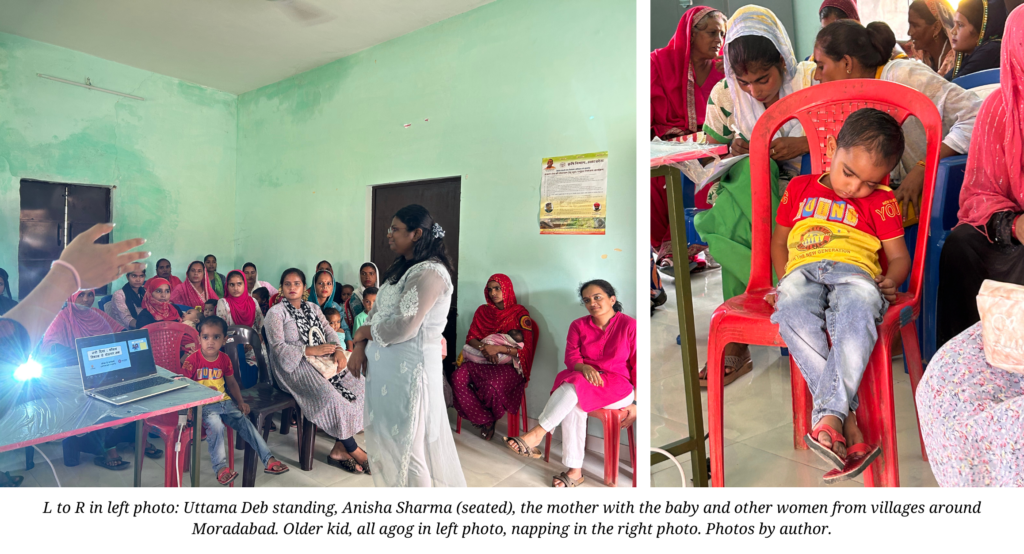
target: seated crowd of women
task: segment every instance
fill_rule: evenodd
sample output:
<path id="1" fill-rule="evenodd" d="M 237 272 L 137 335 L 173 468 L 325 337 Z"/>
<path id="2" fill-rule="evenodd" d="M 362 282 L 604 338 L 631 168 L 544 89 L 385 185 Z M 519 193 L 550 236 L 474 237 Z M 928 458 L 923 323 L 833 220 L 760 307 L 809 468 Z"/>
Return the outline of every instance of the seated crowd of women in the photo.
<path id="1" fill-rule="evenodd" d="M 94 290 L 76 291 L 48 327 L 38 348 L 40 354 L 74 357 L 75 339 L 139 328 L 159 322 L 178 322 L 195 327 L 202 316 L 218 315 L 230 325 L 248 326 L 264 335 L 277 383 L 295 398 L 303 416 L 336 441 L 328 460 L 348 472 L 373 475 L 377 485 L 456 486 L 465 484 L 454 447 L 441 392 L 442 337 L 452 288 L 441 231 L 418 256 L 425 258 L 394 279 L 400 260 L 385 273 L 380 289 L 376 265 L 367 262 L 360 267 L 359 287 L 337 284 L 329 261 L 318 264 L 311 284 L 297 267 L 284 271 L 277 288 L 259 279 L 254 263 L 217 278 L 224 293 L 219 295 L 210 279 L 216 272 L 216 258 L 190 264 L 183 281 L 173 277 L 169 260 L 159 259 L 156 276 L 147 279 L 143 268 L 127 273 L 125 285 L 110 297 L 103 312 L 94 306 Z M 622 313 L 611 284 L 596 279 L 583 285 L 577 293 L 590 314 L 573 322 L 568 333 L 565 363 L 537 425 L 521 437 L 505 438 L 507 445 L 520 456 L 539 457 L 539 441 L 561 424 L 566 471 L 555 477 L 551 486 L 575 487 L 582 482 L 587 412 L 600 408 L 623 409 L 623 428 L 635 421 L 636 320 Z M 511 280 L 503 274 L 491 275 L 485 286 L 485 303 L 477 310 L 452 382 L 456 411 L 480 427 L 484 439 L 492 438 L 495 424 L 506 412 L 520 413 L 539 335 L 527 309 L 518 302 Z M 426 229 L 438 234 L 425 209 L 399 211 L 389 232 L 401 261 L 412 256 Z M 116 451 L 116 444 L 134 440 L 124 429 L 96 431 L 74 441 L 75 448 L 95 455 L 97 466 L 121 470 L 130 465 Z M 0 300 L 5 307 L 14 305 L 5 273 L 0 270 Z M 360 448 L 353 437 L 364 429 L 377 457 Z M 410 440 L 395 442 L 400 428 L 418 420 L 421 424 L 408 430 Z M 178 346 L 185 357 L 198 347 L 188 339 Z M 163 452 L 147 443 L 146 456 L 160 457 Z M 419 231 L 415 239 L 403 244 L 398 235 Z M 13 479 L 0 479 L 0 484 L 14 484 Z M 256 365 L 250 351 L 246 363 Z"/>
<path id="2" fill-rule="evenodd" d="M 822 24 L 810 60 L 798 63 L 787 32 L 771 11 L 757 6 L 740 7 L 727 22 L 717 10 L 697 6 L 686 12 L 669 46 L 651 53 L 651 136 L 667 139 L 703 131 L 707 142 L 730 145 L 730 155 L 748 153 L 750 135 L 761 114 L 788 94 L 820 83 L 850 79 L 879 79 L 904 84 L 932 100 L 942 119 L 940 158 L 968 154 L 967 168 L 960 196 L 959 222 L 941 251 L 937 313 L 939 353 L 932 359 L 918 393 L 921 424 L 934 472 L 940 484 L 1024 484 L 1024 450 L 1006 451 L 1007 438 L 1024 432 L 1019 414 L 1024 407 L 1024 385 L 1019 376 L 988 365 L 982 352 L 976 296 L 985 278 L 1024 286 L 1024 225 L 1017 224 L 1024 211 L 1024 115 L 1019 91 L 1024 90 L 1020 0 L 962 0 L 955 10 L 944 0 L 918 0 L 909 5 L 910 42 L 900 48 L 891 29 L 882 21 L 861 25 L 855 0 L 825 0 L 818 11 Z M 696 216 L 695 227 L 722 268 L 723 297 L 728 300 L 746 290 L 751 258 L 751 179 L 749 161 L 741 161 L 697 199 L 711 206 Z M 921 124 L 912 118 L 903 127 L 907 147 L 890 178 L 906 227 L 916 225 L 924 183 L 926 141 Z M 770 144 L 773 207 L 777 205 L 790 179 L 799 173 L 801 157 L 810 151 L 802 127 L 793 120 L 782 128 Z M 663 264 L 668 233 L 664 185 L 652 179 L 652 248 L 660 250 Z M 997 67 L 1001 86 L 984 99 L 950 81 L 968 74 Z M 752 368 L 747 345 L 728 344 L 725 351 L 726 385 Z M 657 284 L 652 278 L 652 307 Z"/>

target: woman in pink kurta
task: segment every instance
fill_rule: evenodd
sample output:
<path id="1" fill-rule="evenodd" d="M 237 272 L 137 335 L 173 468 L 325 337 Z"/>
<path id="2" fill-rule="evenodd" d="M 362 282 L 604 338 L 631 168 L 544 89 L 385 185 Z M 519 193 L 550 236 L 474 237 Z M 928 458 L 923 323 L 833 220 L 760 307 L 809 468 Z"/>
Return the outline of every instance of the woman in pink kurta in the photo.
<path id="1" fill-rule="evenodd" d="M 546 434 L 553 431 L 556 426 L 562 425 L 563 461 L 568 469 L 553 478 L 552 487 L 575 487 L 583 482 L 582 471 L 585 447 L 588 412 L 599 409 L 619 409 L 625 412 L 622 422 L 624 428 L 632 424 L 636 415 L 634 396 L 636 363 L 636 320 L 621 312 L 621 304 L 616 300 L 614 288 L 604 280 L 595 280 L 584 284 L 578 293 L 591 315 L 573 321 L 568 331 L 565 359 L 566 368 L 556 376 L 551 396 L 538 419 L 539 424 L 520 437 L 504 437 L 506 445 L 520 456 L 538 458 L 541 454 L 538 446 Z"/>

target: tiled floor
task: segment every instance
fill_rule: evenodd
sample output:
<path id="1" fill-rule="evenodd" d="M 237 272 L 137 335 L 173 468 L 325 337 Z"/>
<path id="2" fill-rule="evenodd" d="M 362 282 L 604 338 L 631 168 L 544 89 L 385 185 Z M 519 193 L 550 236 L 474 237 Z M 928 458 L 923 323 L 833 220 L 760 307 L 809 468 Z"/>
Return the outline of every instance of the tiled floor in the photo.
<path id="1" fill-rule="evenodd" d="M 783 359 L 778 348 L 751 347 L 754 370 L 725 388 L 724 426 L 726 481 L 727 486 L 825 486 L 822 476 L 828 467 L 810 451 L 793 449 L 791 395 L 788 359 Z M 676 341 L 678 326 L 674 280 L 666 277 L 665 286 L 670 300 L 655 312 L 651 322 L 651 375 L 652 383 L 651 446 L 661 446 L 688 435 L 681 366 L 681 353 Z M 903 371 L 902 358 L 894 361 L 895 398 L 901 486 L 937 486 L 928 463 L 922 460 L 909 378 Z M 691 276 L 699 364 L 704 365 L 710 316 L 722 301 L 720 269 Z M 682 484 L 677 468 L 668 460 L 652 467 L 652 486 L 677 487 Z M 689 455 L 679 458 L 687 476 L 687 487 L 691 477 Z M 701 392 L 705 432 L 707 428 L 707 393 Z M 862 486 L 863 477 L 833 486 Z"/>
<path id="2" fill-rule="evenodd" d="M 494 441 L 486 442 L 474 435 L 475 428 L 464 424 L 462 434 L 454 435 L 459 456 L 468 485 L 474 487 L 542 487 L 550 485 L 551 476 L 565 469 L 560 463 L 561 445 L 557 440 L 552 441 L 551 463 L 516 457 L 505 448 L 500 439 L 502 429 L 500 424 Z M 373 487 L 372 477 L 347 473 L 336 466 L 329 466 L 326 461 L 334 441 L 321 432 L 316 443 L 315 461 L 312 471 L 301 471 L 298 462 L 297 436 L 294 430 L 286 436 L 273 431 L 268 443 L 274 455 L 291 468 L 289 472 L 275 477 L 258 471 L 256 487 Z M 121 471 L 111 471 L 95 466 L 91 455 L 82 454 L 80 466 L 64 467 L 60 442 L 51 442 L 40 447 L 53 463 L 61 486 L 133 486 L 133 472 L 131 468 Z M 24 471 L 24 454 L 20 451 L 0 454 L 0 468 L 11 470 L 11 474 L 26 476 L 21 487 L 56 486 L 53 473 L 42 456 L 36 453 L 34 470 Z M 584 466 L 585 478 L 584 487 L 604 487 L 602 456 L 589 452 Z M 165 457 L 158 460 L 146 459 L 143 465 L 143 485 L 149 487 L 163 486 Z M 217 487 L 206 444 L 201 444 L 200 482 L 203 487 Z M 624 471 L 619 476 L 619 486 L 626 487 L 631 484 L 632 476 Z M 242 472 L 243 450 L 235 450 L 236 471 Z M 126 447 L 122 457 L 133 461 L 133 451 Z M 164 448 L 159 439 L 149 439 L 157 448 Z M 183 476 L 183 486 L 189 486 L 189 473 Z M 364 436 L 360 434 L 355 437 L 362 446 Z M 235 487 L 242 485 L 240 476 Z M 450 414 L 454 423 L 454 411 Z"/>

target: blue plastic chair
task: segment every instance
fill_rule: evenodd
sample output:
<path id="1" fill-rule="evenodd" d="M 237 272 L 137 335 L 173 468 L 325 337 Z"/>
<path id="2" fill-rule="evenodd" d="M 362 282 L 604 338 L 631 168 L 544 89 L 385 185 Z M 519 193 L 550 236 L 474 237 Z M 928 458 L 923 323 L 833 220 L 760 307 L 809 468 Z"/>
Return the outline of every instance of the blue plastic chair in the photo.
<path id="1" fill-rule="evenodd" d="M 991 69 L 980 71 L 954 79 L 952 83 L 957 85 L 964 89 L 969 89 L 981 86 L 1000 83 L 1000 71 L 998 67 Z"/>
<path id="2" fill-rule="evenodd" d="M 104 311 L 105 305 L 112 299 L 112 295 L 107 295 L 100 298 L 97 302 L 97 306 L 100 311 Z"/>
<path id="3" fill-rule="evenodd" d="M 939 347 L 936 337 L 937 323 L 936 307 L 938 302 L 939 261 L 944 242 L 958 221 L 959 199 L 965 172 L 967 155 L 959 155 L 940 160 L 934 192 L 934 200 L 930 233 L 928 240 L 928 258 L 925 263 L 924 278 L 924 288 L 921 311 L 922 359 L 927 363 Z M 976 74 L 966 76 L 971 78 Z M 991 70 L 978 73 L 987 73 Z"/>

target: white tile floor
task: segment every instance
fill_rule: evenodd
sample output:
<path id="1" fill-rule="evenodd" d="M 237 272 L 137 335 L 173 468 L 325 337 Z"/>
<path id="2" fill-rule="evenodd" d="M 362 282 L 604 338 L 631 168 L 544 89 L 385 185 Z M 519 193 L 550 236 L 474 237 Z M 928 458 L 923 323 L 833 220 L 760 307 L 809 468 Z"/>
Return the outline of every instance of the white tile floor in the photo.
<path id="1" fill-rule="evenodd" d="M 488 443 L 475 435 L 475 428 L 464 423 L 462 433 L 454 435 L 459 456 L 468 485 L 474 487 L 544 487 L 550 485 L 551 476 L 566 469 L 560 464 L 561 444 L 556 440 L 552 441 L 551 463 L 516 457 L 505 448 L 500 438 L 504 428 L 500 423 L 494 439 Z M 287 473 L 275 476 L 258 471 L 256 487 L 373 487 L 372 477 L 347 473 L 336 466 L 329 466 L 326 461 L 334 441 L 322 433 L 318 435 L 312 471 L 301 471 L 298 461 L 297 434 L 294 429 L 287 436 L 272 431 L 268 444 L 275 456 L 292 469 Z M 80 465 L 73 467 L 63 466 L 61 442 L 52 442 L 39 446 L 53 463 L 61 486 L 99 486 L 103 487 L 132 486 L 134 473 L 131 468 L 121 471 L 111 471 L 95 466 L 91 455 L 82 454 Z M 51 487 L 56 485 L 52 471 L 42 456 L 36 453 L 34 470 L 24 471 L 24 451 L 0 454 L 0 468 L 25 477 L 22 487 Z M 588 453 L 584 466 L 585 478 L 584 487 L 603 487 L 603 459 L 600 454 Z M 143 486 L 158 487 L 163 485 L 165 457 L 157 460 L 146 459 L 143 465 Z M 201 445 L 200 484 L 205 487 L 217 487 L 205 441 Z M 619 487 L 631 486 L 632 476 L 624 470 L 619 474 Z M 235 450 L 236 471 L 242 472 L 243 450 Z M 124 444 L 122 455 L 126 460 L 133 460 L 133 450 Z M 160 439 L 150 439 L 157 448 L 164 448 Z M 183 476 L 183 486 L 189 486 L 189 473 Z M 361 446 L 364 442 L 363 434 L 355 436 Z M 454 410 L 449 410 L 454 429 Z M 236 487 L 241 486 L 241 475 L 236 481 Z M 274 420 L 279 424 L 279 415 Z"/>
<path id="2" fill-rule="evenodd" d="M 788 360 L 783 358 L 778 348 L 751 347 L 754 370 L 725 388 L 724 430 L 726 486 L 826 486 L 821 478 L 828 467 L 810 451 L 793 449 L 791 395 Z M 661 446 L 688 435 L 680 349 L 676 342 L 678 327 L 674 279 L 663 278 L 669 301 L 657 310 L 651 320 L 651 446 Z M 894 374 L 900 478 L 901 486 L 937 486 L 928 463 L 922 460 L 909 379 L 900 359 L 894 360 Z M 712 313 L 722 302 L 720 269 L 691 275 L 699 365 L 705 364 L 709 322 Z M 677 487 L 682 484 L 678 471 L 672 462 L 666 461 L 652 467 L 652 486 Z M 679 458 L 687 476 L 687 487 L 691 476 L 689 454 Z M 704 427 L 707 432 L 707 393 L 702 391 Z M 862 486 L 864 479 L 860 478 L 833 486 Z"/>

